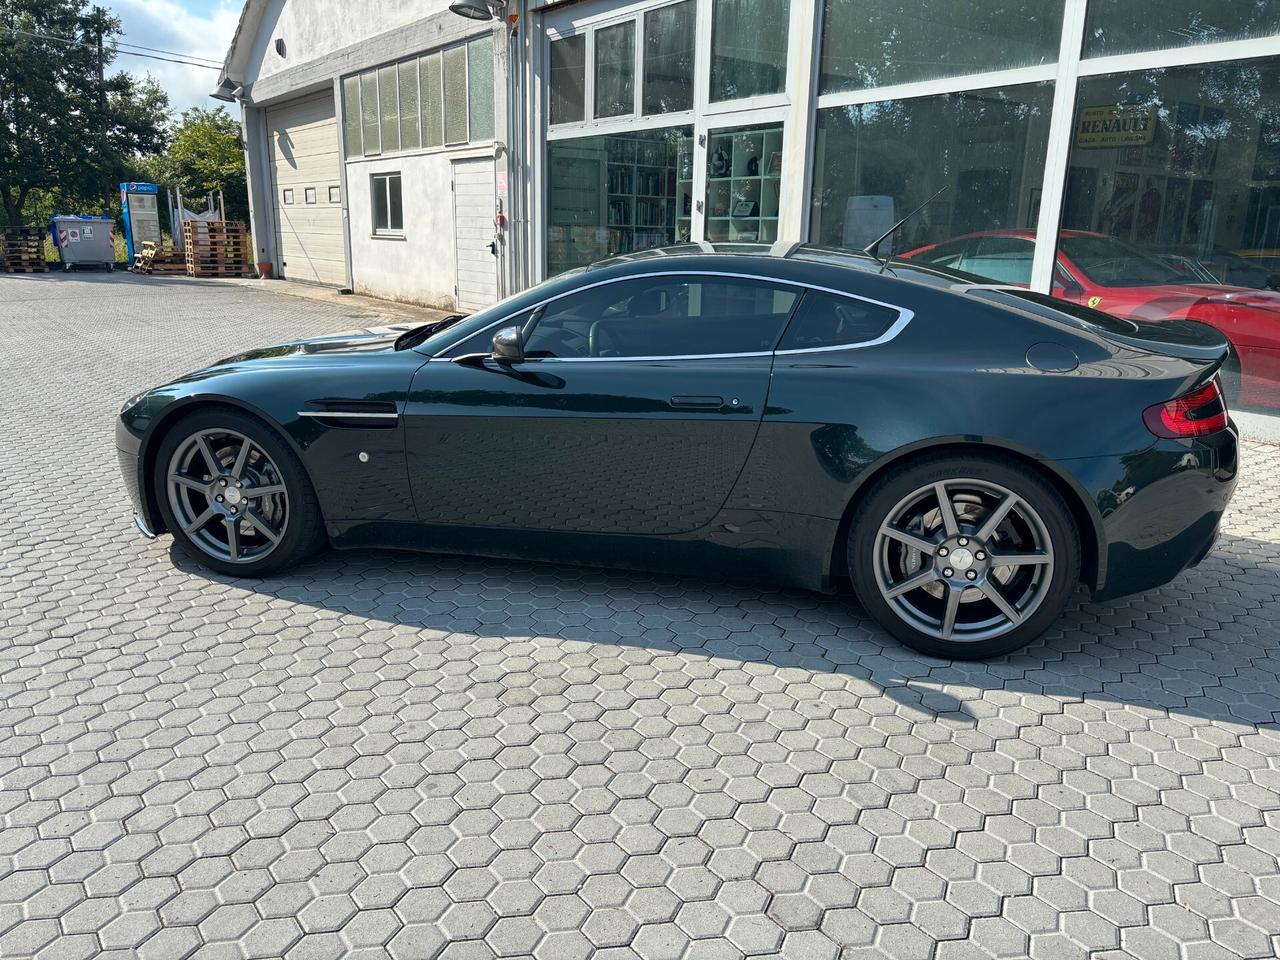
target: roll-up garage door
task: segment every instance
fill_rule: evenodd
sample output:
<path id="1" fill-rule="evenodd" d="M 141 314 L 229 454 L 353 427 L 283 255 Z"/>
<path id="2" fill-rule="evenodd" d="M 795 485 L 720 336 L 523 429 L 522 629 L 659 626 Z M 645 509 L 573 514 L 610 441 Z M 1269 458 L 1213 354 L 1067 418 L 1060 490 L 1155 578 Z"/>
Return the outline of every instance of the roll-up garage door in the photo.
<path id="1" fill-rule="evenodd" d="M 267 127 L 272 146 L 272 181 L 278 257 L 277 274 L 286 278 L 341 286 L 346 284 L 341 198 L 339 191 L 339 154 L 334 102 L 331 92 L 290 102 L 267 111 Z"/>

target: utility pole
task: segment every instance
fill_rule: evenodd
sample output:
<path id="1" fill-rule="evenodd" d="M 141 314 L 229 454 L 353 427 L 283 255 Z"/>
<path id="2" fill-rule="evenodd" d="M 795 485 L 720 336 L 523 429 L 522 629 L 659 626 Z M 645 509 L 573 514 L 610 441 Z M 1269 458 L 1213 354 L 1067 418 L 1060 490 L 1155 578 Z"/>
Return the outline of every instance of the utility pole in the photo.
<path id="1" fill-rule="evenodd" d="M 101 6 L 95 6 L 93 10 L 96 41 L 96 63 L 98 99 L 101 123 L 104 130 L 106 126 L 105 82 L 104 73 L 103 27 L 105 12 Z"/>

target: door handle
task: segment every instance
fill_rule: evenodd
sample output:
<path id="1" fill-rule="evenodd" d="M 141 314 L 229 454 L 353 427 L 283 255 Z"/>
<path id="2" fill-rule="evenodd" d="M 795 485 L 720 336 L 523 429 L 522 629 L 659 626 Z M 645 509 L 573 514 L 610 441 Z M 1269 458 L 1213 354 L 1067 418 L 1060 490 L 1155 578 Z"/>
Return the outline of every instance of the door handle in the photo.
<path id="1" fill-rule="evenodd" d="M 725 402 L 721 396 L 673 396 L 670 400 L 670 406 L 677 409 L 691 409 L 710 410 L 722 408 Z"/>

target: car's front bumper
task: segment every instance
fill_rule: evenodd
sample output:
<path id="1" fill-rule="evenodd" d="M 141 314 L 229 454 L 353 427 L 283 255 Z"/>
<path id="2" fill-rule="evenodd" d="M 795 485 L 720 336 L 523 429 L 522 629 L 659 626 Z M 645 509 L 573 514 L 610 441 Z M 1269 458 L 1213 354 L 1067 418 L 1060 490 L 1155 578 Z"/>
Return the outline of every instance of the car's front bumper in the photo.
<path id="1" fill-rule="evenodd" d="M 133 508 L 135 525 L 144 536 L 153 538 L 164 528 L 145 493 L 144 480 L 142 476 L 141 445 L 139 437 L 131 431 L 123 418 L 117 420 L 116 431 L 116 452 L 122 480 Z"/>
<path id="2" fill-rule="evenodd" d="M 1192 441 L 1161 440 L 1144 453 L 1123 457 L 1075 462 L 1073 472 L 1091 493 L 1101 516 L 1103 539 L 1095 599 L 1112 599 L 1162 586 L 1204 559 L 1217 541 L 1221 521 L 1238 481 L 1238 433 L 1234 424 L 1220 434 Z"/>

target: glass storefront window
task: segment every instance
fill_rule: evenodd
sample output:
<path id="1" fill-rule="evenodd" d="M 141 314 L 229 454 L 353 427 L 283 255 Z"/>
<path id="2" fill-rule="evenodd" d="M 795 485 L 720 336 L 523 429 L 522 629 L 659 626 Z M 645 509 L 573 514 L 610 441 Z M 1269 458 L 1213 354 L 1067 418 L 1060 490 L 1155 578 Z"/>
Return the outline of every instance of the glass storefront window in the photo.
<path id="1" fill-rule="evenodd" d="M 790 7 L 790 0 L 715 0 L 713 8 L 711 82 L 710 99 L 714 102 L 780 93 L 785 89 Z"/>
<path id="2" fill-rule="evenodd" d="M 831 93 L 1052 63 L 1057 61 L 1064 6 L 1063 0 L 998 0 L 984 3 L 977 0 L 825 0 L 821 52 L 820 94 Z"/>
<path id="3" fill-rule="evenodd" d="M 595 36 L 595 51 L 594 64 L 595 92 L 594 117 L 603 118 L 632 114 L 634 109 L 635 21 L 629 21 L 596 30 Z"/>
<path id="4" fill-rule="evenodd" d="M 778 238 L 779 207 L 781 184 L 783 125 L 779 124 L 757 125 L 710 131 L 707 149 L 707 186 L 705 238 L 712 241 L 773 242 Z"/>
<path id="5" fill-rule="evenodd" d="M 1052 84 L 1043 83 L 818 110 L 810 240 L 821 245 L 860 250 L 890 229 L 895 222 L 928 200 L 928 206 L 878 248 L 881 255 L 923 256 L 923 248 L 977 232 L 997 230 L 1029 238 L 1038 218 L 1053 91 Z M 1012 268 L 1007 252 L 989 262 L 1004 281 Z M 929 201 L 944 186 L 947 191 Z"/>
<path id="6" fill-rule="evenodd" d="M 547 225 L 547 270 L 549 276 L 611 256 L 666 245 L 686 238 L 692 203 L 692 126 L 683 126 L 649 131 L 551 141 L 547 148 L 548 210 Z"/>
<path id="7" fill-rule="evenodd" d="M 585 94 L 586 34 L 581 34 L 552 41 L 550 45 L 549 123 L 553 125 L 562 123 L 581 122 L 585 117 Z"/>
<path id="8" fill-rule="evenodd" d="M 687 111 L 693 108 L 695 44 L 695 6 L 693 0 L 683 0 L 678 3 L 646 12 L 644 16 L 644 32 L 642 113 L 650 115 Z"/>
<path id="9" fill-rule="evenodd" d="M 1085 78 L 1080 81 L 1059 248 L 1056 295 L 1123 317 L 1158 321 L 1182 316 L 1200 320 L 1220 329 L 1232 342 L 1236 355 L 1227 377 L 1229 399 L 1245 405 L 1280 410 L 1280 242 L 1280 57 L 1204 66 L 1169 68 Z"/>
<path id="10" fill-rule="evenodd" d="M 1089 0 L 1084 56 L 1093 57 L 1123 54 L 1217 42 L 1256 38 L 1280 34 L 1280 4 L 1273 0 L 1219 0 L 1211 4 L 1200 0 Z"/>

